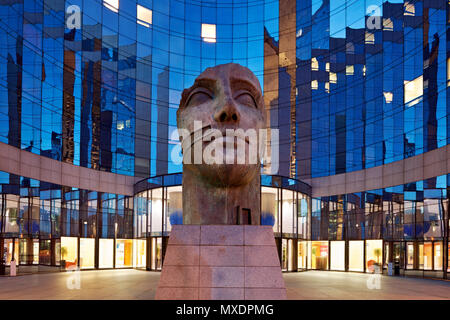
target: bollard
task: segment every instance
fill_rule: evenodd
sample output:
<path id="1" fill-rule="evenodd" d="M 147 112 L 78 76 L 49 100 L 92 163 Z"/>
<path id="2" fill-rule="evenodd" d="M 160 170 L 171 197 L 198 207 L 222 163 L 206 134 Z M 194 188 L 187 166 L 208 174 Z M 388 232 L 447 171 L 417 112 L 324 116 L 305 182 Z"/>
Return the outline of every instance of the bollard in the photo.
<path id="1" fill-rule="evenodd" d="M 10 276 L 16 276 L 16 262 L 15 260 L 11 260 L 10 265 Z"/>

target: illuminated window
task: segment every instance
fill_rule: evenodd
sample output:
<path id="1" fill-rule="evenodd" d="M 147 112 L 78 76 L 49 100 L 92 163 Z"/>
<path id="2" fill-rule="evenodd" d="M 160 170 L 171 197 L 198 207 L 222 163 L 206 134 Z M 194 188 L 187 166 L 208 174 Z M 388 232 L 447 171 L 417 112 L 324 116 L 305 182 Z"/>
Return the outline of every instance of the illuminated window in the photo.
<path id="1" fill-rule="evenodd" d="M 309 265 L 311 269 L 324 270 L 328 270 L 328 241 L 313 241 L 309 247 L 308 250 L 308 255 L 311 259 Z"/>
<path id="2" fill-rule="evenodd" d="M 329 82 L 332 83 L 337 83 L 337 74 L 333 72 L 330 72 L 329 75 Z"/>
<path id="3" fill-rule="evenodd" d="M 145 267 L 146 265 L 146 240 L 133 240 L 133 267 Z"/>
<path id="4" fill-rule="evenodd" d="M 117 13 L 119 8 L 119 0 L 103 0 L 103 5 L 112 11 Z"/>
<path id="5" fill-rule="evenodd" d="M 367 75 L 366 74 L 366 66 L 364 65 L 362 70 L 363 72 L 363 76 Z"/>
<path id="6" fill-rule="evenodd" d="M 325 69 L 328 73 L 330 69 L 330 65 L 328 61 L 325 66 Z"/>
<path id="7" fill-rule="evenodd" d="M 415 7 L 413 3 L 405 2 L 404 5 L 404 15 L 407 16 L 415 16 Z"/>
<path id="8" fill-rule="evenodd" d="M 346 68 L 346 75 L 354 75 L 354 66 L 352 65 L 347 65 Z"/>
<path id="9" fill-rule="evenodd" d="M 330 244 L 330 270 L 336 270 L 345 271 L 345 241 L 331 241 Z"/>
<path id="10" fill-rule="evenodd" d="M 132 267 L 133 261 L 132 262 L 133 245 L 132 240 L 124 239 L 117 239 L 116 242 L 116 268 L 127 267 Z"/>
<path id="11" fill-rule="evenodd" d="M 350 241 L 349 244 L 349 266 L 348 264 L 349 271 L 364 271 L 364 241 Z"/>
<path id="12" fill-rule="evenodd" d="M 202 39 L 206 42 L 210 42 L 215 43 L 216 41 L 216 25 L 214 24 L 202 24 L 202 29 L 201 33 Z"/>
<path id="13" fill-rule="evenodd" d="M 384 18 L 383 21 L 383 30 L 386 31 L 393 31 L 393 23 L 391 19 L 389 18 Z"/>
<path id="14" fill-rule="evenodd" d="M 388 103 L 388 104 L 392 102 L 393 97 L 393 93 L 391 92 L 383 92 L 383 94 L 385 98 L 386 103 Z"/>
<path id="15" fill-rule="evenodd" d="M 124 122 L 122 121 L 118 121 L 117 124 L 117 129 L 119 130 L 123 130 L 124 128 Z"/>
<path id="16" fill-rule="evenodd" d="M 95 239 L 91 238 L 80 238 L 80 268 L 83 269 L 90 269 L 94 268 L 95 252 Z"/>
<path id="17" fill-rule="evenodd" d="M 366 32 L 365 35 L 365 44 L 374 44 L 375 42 L 374 34 L 369 32 Z"/>
<path id="18" fill-rule="evenodd" d="M 449 82 L 450 78 L 450 58 L 448 58 L 447 61 L 447 86 L 449 86 L 450 84 L 450 80 Z"/>
<path id="19" fill-rule="evenodd" d="M 314 56 L 311 60 L 311 69 L 312 71 L 316 71 L 319 70 L 319 64 L 316 58 Z"/>
<path id="20" fill-rule="evenodd" d="M 325 90 L 328 94 L 330 91 L 330 89 L 329 82 L 325 82 Z"/>
<path id="21" fill-rule="evenodd" d="M 311 87 L 313 90 L 317 90 L 318 88 L 318 82 L 317 80 L 313 80 L 312 82 L 311 80 Z"/>
<path id="22" fill-rule="evenodd" d="M 112 239 L 99 239 L 99 268 L 113 268 L 114 246 L 114 240 Z"/>
<path id="23" fill-rule="evenodd" d="M 63 264 L 65 267 L 65 269 L 72 270 L 78 267 L 78 242 L 76 237 L 61 237 L 61 260 L 64 261 Z"/>
<path id="24" fill-rule="evenodd" d="M 404 103 L 409 107 L 414 105 L 420 102 L 421 101 L 420 97 L 422 97 L 423 93 L 423 76 L 421 76 L 411 81 L 404 81 Z"/>
<path id="25" fill-rule="evenodd" d="M 366 261 L 366 271 L 372 273 L 380 273 L 382 272 L 381 267 L 382 262 L 383 258 L 382 259 L 383 250 L 382 252 L 383 241 L 381 240 L 366 240 L 366 255 L 365 253 Z"/>
<path id="26" fill-rule="evenodd" d="M 152 10 L 146 8 L 140 5 L 137 5 L 137 23 L 138 23 L 149 28 L 152 23 Z"/>

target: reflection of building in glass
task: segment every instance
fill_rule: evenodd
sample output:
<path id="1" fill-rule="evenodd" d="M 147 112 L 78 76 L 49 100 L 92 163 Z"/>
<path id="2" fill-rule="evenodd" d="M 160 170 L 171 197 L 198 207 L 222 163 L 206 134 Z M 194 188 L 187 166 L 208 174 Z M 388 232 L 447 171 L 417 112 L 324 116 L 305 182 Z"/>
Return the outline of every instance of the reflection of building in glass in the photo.
<path id="1" fill-rule="evenodd" d="M 284 270 L 324 269 L 368 272 L 398 260 L 403 273 L 447 278 L 449 253 L 447 141 L 449 137 L 447 90 L 450 71 L 447 56 L 447 1 L 370 1 L 371 11 L 367 12 L 367 1 L 323 0 L 261 0 L 235 3 L 186 1 L 120 1 L 116 0 L 72 1 L 12 1 L 0 2 L 0 255 L 8 262 L 15 256 L 20 264 L 93 268 L 140 267 L 160 270 L 171 225 L 182 222 L 179 175 L 182 167 L 170 158 L 177 141 L 172 140 L 181 92 L 207 67 L 231 61 L 250 67 L 262 84 L 267 112 L 267 127 L 280 130 L 280 145 L 269 148 L 269 156 L 264 162 L 264 173 L 271 172 L 271 152 L 279 149 L 279 178 L 262 178 L 261 223 L 273 226 Z M 78 5 L 81 25 L 69 30 L 67 6 Z M 312 188 L 294 189 L 303 182 Z M 148 184 L 140 190 L 140 179 Z"/>

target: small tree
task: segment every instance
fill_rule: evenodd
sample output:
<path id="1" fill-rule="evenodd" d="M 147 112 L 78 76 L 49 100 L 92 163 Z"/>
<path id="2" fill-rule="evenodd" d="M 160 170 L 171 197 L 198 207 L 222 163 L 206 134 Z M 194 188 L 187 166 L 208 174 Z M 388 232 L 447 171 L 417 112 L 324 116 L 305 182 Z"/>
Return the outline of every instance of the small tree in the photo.
<path id="1" fill-rule="evenodd" d="M 379 259 L 381 255 L 381 250 L 380 248 L 376 248 L 375 250 L 374 248 L 374 253 L 376 257 L 377 261 L 377 263 L 379 263 Z"/>
<path id="2" fill-rule="evenodd" d="M 61 250 L 61 259 L 64 260 L 65 260 L 65 256 L 67 253 L 67 249 L 66 247 L 62 247 Z"/>

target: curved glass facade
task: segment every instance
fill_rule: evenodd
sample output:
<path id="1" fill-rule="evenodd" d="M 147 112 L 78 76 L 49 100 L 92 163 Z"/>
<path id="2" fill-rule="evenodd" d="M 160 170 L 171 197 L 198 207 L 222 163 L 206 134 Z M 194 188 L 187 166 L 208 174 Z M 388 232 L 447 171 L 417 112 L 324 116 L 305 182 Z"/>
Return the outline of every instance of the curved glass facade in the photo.
<path id="1" fill-rule="evenodd" d="M 171 161 L 170 154 L 177 141 L 175 115 L 183 88 L 190 86 L 197 75 L 206 68 L 221 63 L 236 62 L 248 67 L 257 75 L 263 87 L 270 128 L 280 128 L 280 174 L 301 179 L 330 175 L 373 167 L 423 153 L 447 144 L 447 1 L 318 0 L 200 1 L 102 0 L 77 1 L 17 0 L 0 3 L 0 98 L 0 141 L 51 158 L 94 169 L 144 177 L 182 171 L 181 167 Z"/>
<path id="2" fill-rule="evenodd" d="M 296 181 L 352 172 L 404 160 L 446 146 L 450 137 L 447 87 L 450 76 L 449 48 L 447 36 L 449 8 L 448 1 L 392 0 L 177 0 L 163 1 L 139 0 L 0 0 L 0 142 L 48 158 L 86 168 L 147 179 L 136 183 L 134 196 L 35 180 L 4 169 L 0 174 L 1 192 L 0 249 L 7 261 L 13 253 L 28 264 L 79 266 L 87 268 L 138 267 L 161 268 L 166 239 L 171 225 L 181 222 L 180 187 L 182 166 L 171 161 L 171 154 L 179 142 L 176 132 L 176 113 L 182 92 L 205 68 L 224 63 L 235 62 L 248 67 L 259 78 L 264 94 L 268 128 L 279 129 L 279 177 L 262 176 L 262 195 L 263 223 L 274 226 L 284 270 L 319 269 L 366 271 L 372 266 L 400 260 L 405 270 L 446 272 L 448 265 L 448 189 L 450 178 L 446 175 L 381 189 L 309 199 L 312 189 Z M 361 252 L 371 259 L 361 262 Z"/>

